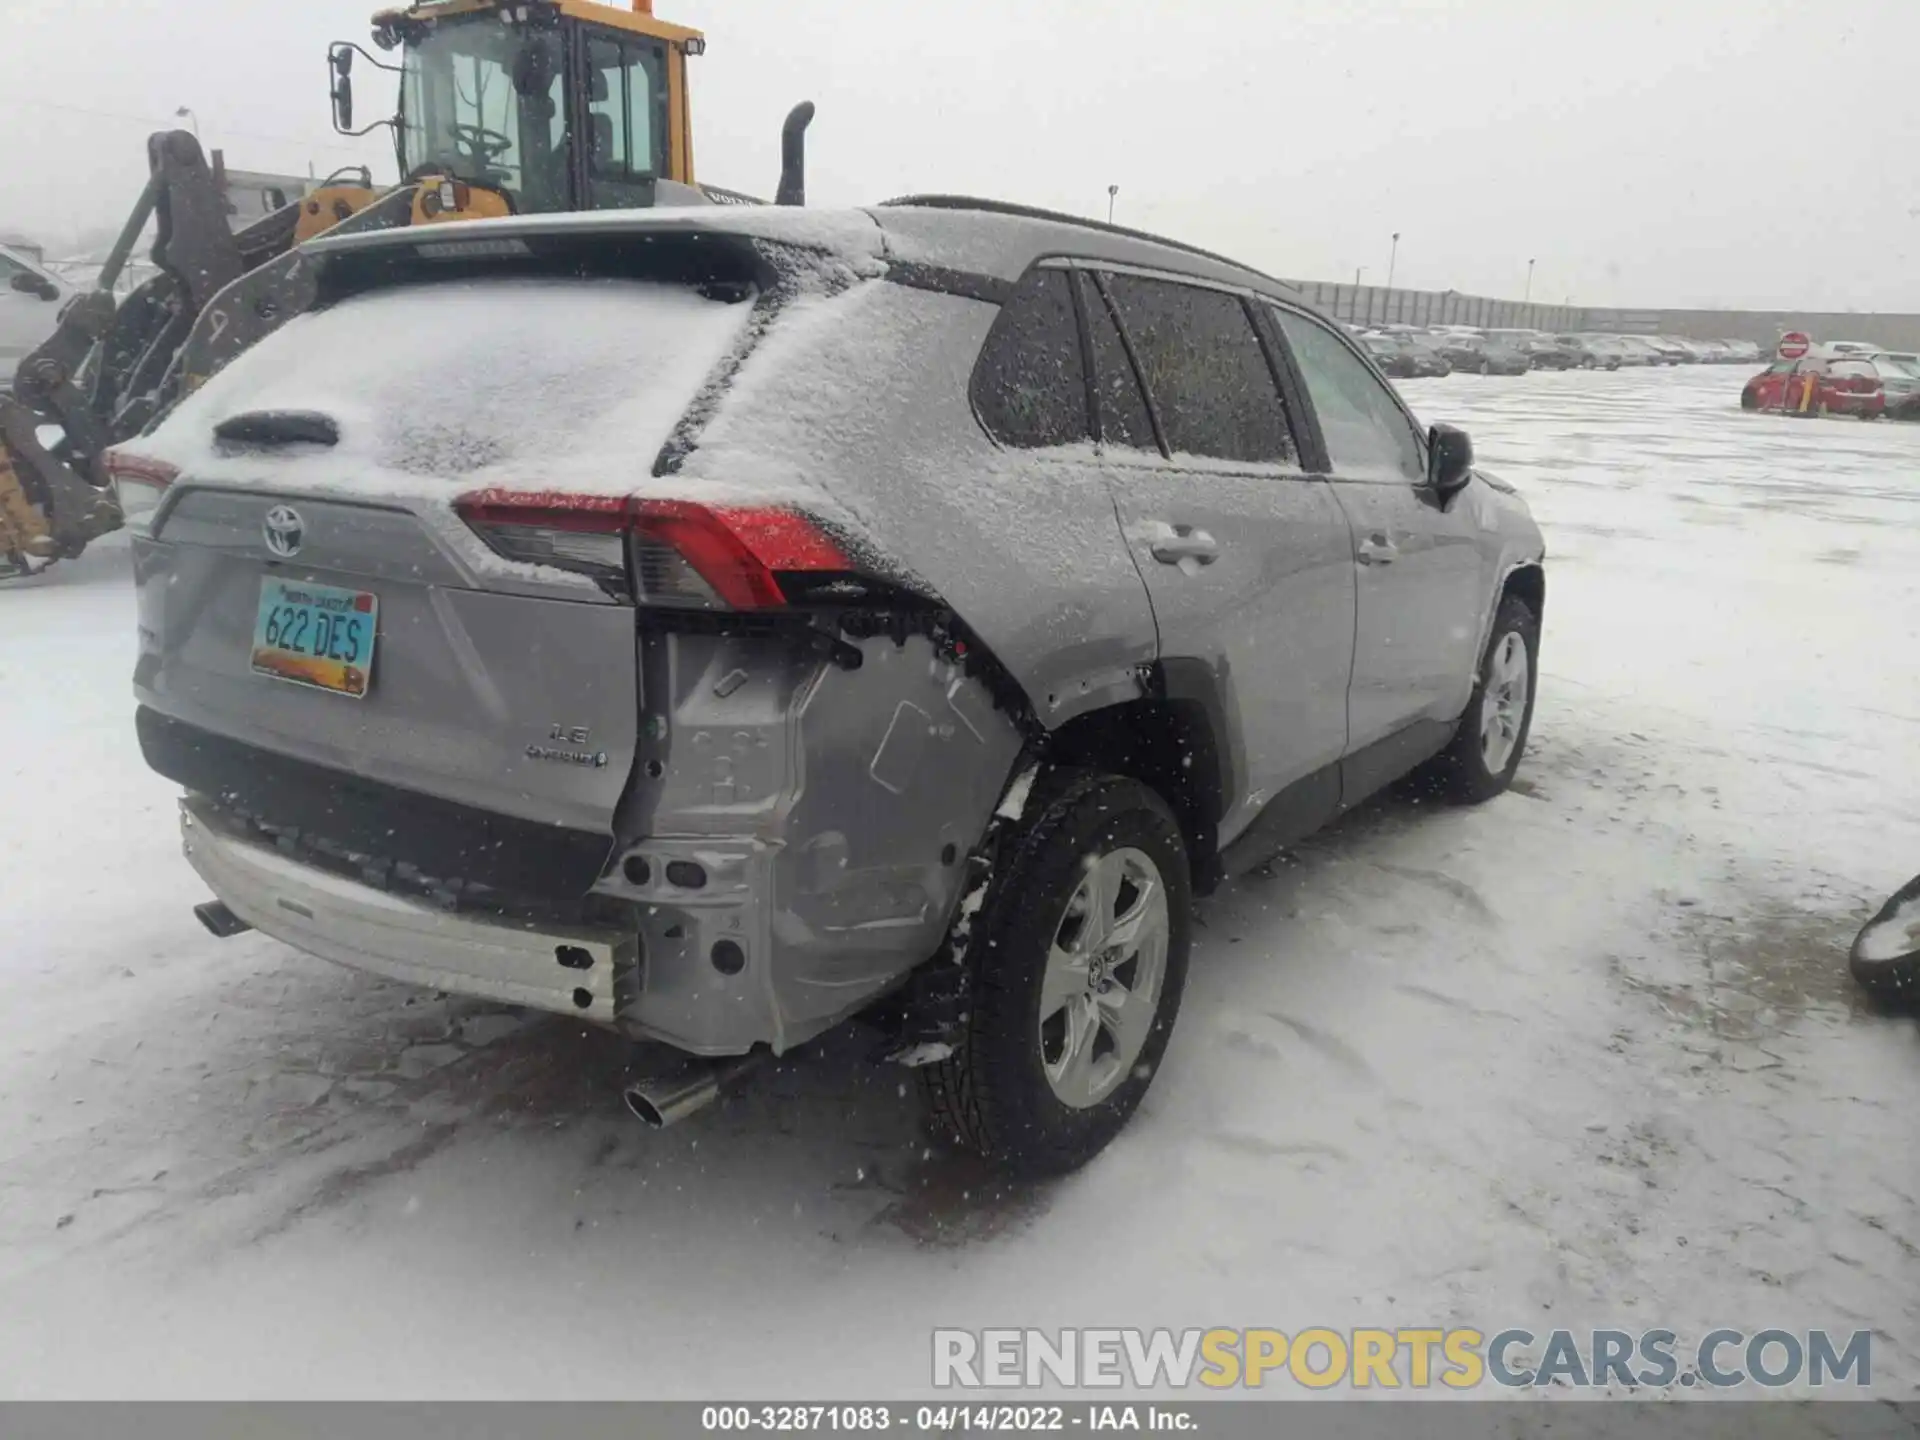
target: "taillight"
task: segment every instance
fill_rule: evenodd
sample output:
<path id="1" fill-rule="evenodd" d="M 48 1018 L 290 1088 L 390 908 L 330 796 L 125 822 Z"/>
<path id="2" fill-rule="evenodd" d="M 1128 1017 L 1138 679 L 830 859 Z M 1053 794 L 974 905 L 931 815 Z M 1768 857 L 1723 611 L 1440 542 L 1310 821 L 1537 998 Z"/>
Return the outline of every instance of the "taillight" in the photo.
<path id="1" fill-rule="evenodd" d="M 458 499 L 455 509 L 490 549 L 508 559 L 529 564 L 548 566 L 587 576 L 614 594 L 630 595 L 626 559 L 628 502 L 624 497 L 559 495 L 488 490 Z"/>
<path id="2" fill-rule="evenodd" d="M 104 468 L 112 485 L 124 519 L 130 526 L 143 521 L 158 509 L 168 487 L 179 474 L 177 467 L 162 461 L 119 450 L 108 450 L 104 457 Z"/>
<path id="3" fill-rule="evenodd" d="M 854 568 L 837 543 L 805 515 L 785 507 L 712 505 L 678 500 L 488 490 L 458 499 L 455 509 L 488 546 L 507 559 L 552 566 L 589 576 L 611 593 L 647 604 L 699 609 L 768 609 L 788 604 L 780 575 L 842 573 Z"/>

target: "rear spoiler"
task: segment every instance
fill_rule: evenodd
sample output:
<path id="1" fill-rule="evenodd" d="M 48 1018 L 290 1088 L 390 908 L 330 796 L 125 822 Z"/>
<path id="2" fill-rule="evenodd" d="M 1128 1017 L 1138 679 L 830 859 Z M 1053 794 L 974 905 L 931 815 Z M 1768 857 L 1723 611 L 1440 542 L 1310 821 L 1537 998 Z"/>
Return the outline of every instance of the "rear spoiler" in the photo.
<path id="1" fill-rule="evenodd" d="M 591 276 L 648 279 L 691 286 L 725 299 L 750 287 L 773 290 L 791 273 L 828 267 L 856 275 L 883 273 L 884 235 L 873 218 L 860 211 L 820 213 L 751 205 L 699 205 L 663 210 L 512 217 L 439 226 L 381 230 L 311 241 L 304 251 L 317 264 L 315 305 L 324 306 L 368 290 L 462 278 Z"/>

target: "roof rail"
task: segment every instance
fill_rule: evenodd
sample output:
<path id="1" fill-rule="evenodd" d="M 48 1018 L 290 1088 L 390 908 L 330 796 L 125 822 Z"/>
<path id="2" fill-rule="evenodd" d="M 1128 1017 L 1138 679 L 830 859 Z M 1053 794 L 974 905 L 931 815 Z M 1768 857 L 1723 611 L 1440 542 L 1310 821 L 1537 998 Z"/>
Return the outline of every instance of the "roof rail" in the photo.
<path id="1" fill-rule="evenodd" d="M 881 202 L 879 208 L 902 206 L 985 212 L 1060 223 L 1158 244 L 1227 265 L 1297 293 L 1298 286 L 1242 262 L 1188 243 L 1151 233 L 1071 214 L 1009 202 L 953 194 L 918 194 L 898 197 Z"/>

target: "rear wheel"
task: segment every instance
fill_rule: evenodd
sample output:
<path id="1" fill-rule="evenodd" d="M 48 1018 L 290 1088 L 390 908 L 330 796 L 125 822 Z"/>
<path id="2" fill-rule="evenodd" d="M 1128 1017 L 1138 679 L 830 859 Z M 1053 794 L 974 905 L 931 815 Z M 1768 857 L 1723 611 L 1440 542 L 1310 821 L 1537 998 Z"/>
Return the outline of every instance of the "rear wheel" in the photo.
<path id="1" fill-rule="evenodd" d="M 1099 1153 L 1118 1133 L 1141 1102 L 1165 1050 L 1179 1007 L 1187 967 L 1190 894 L 1188 860 L 1179 825 L 1161 796 L 1133 780 L 1085 772 L 1058 772 L 1044 798 L 1036 792 L 1022 827 L 1007 843 L 968 947 L 968 1015 L 964 1033 L 950 1058 L 919 1070 L 930 1121 L 936 1132 L 1017 1175 L 1037 1177 L 1073 1171 Z"/>
<path id="2" fill-rule="evenodd" d="M 1491 362 L 1483 358 L 1479 363 L 1478 368 L 1478 373 L 1484 376 L 1492 374 Z"/>
<path id="3" fill-rule="evenodd" d="M 1536 688 L 1539 623 L 1529 606 L 1515 596 L 1502 599 L 1469 703 L 1447 748 L 1421 769 L 1420 778 L 1449 798 L 1477 804 L 1507 790 L 1523 756 L 1529 732 Z"/>

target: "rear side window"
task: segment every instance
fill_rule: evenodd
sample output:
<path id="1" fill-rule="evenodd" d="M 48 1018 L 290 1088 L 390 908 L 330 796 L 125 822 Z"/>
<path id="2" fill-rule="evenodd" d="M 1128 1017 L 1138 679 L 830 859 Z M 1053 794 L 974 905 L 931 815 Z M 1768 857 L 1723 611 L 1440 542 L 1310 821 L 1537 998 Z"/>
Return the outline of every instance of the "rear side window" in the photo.
<path id="1" fill-rule="evenodd" d="M 1139 381 L 1113 316 L 1109 300 L 1089 275 L 1082 277 L 1082 290 L 1094 368 L 1099 436 L 1102 444 L 1158 452 L 1158 444 Z"/>
<path id="2" fill-rule="evenodd" d="M 1020 448 L 1041 448 L 1082 442 L 1089 437 L 1086 378 L 1068 273 L 1059 269 L 1030 270 L 1002 308 L 983 346 L 971 383 L 972 402 L 986 430 L 1004 445 Z"/>
<path id="3" fill-rule="evenodd" d="M 1267 360 L 1239 297 L 1227 292 L 1115 273 L 1106 277 L 1170 452 L 1245 462 L 1291 461 L 1295 452 L 1280 395 Z"/>

